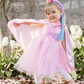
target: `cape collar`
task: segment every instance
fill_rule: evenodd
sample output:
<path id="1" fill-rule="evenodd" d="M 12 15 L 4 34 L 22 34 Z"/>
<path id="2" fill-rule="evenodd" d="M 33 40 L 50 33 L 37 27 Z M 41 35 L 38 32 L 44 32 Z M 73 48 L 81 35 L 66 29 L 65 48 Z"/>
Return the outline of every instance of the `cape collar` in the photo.
<path id="1" fill-rule="evenodd" d="M 62 26 L 61 22 L 59 21 L 55 23 L 51 23 L 49 22 L 53 27 L 57 27 Z"/>
<path id="2" fill-rule="evenodd" d="M 62 26 L 61 22 L 59 21 L 55 23 L 53 23 L 53 27 L 57 27 Z"/>

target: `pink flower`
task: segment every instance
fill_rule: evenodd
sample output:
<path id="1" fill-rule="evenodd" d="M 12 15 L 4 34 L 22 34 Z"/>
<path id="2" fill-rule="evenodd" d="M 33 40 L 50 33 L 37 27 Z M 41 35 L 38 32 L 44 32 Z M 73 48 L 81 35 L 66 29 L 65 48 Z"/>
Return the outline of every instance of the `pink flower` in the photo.
<path id="1" fill-rule="evenodd" d="M 53 2 L 53 0 L 47 0 L 47 3 Z"/>
<path id="2" fill-rule="evenodd" d="M 1 78 L 0 81 L 2 81 Z"/>
<path id="3" fill-rule="evenodd" d="M 7 80 L 10 81 L 10 79 Z"/>
<path id="4" fill-rule="evenodd" d="M 60 76 L 59 79 L 62 79 Z"/>

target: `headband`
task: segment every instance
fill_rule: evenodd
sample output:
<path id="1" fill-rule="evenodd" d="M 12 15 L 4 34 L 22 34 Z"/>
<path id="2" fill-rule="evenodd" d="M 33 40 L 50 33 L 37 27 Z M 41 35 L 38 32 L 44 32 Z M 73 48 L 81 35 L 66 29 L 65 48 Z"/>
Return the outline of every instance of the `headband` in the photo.
<path id="1" fill-rule="evenodd" d="M 62 26 L 62 27 L 61 31 L 59 35 L 59 41 L 62 41 L 64 36 L 64 12 L 63 12 L 62 17 L 61 15 L 62 19 L 62 22 L 61 20 Z M 56 0 L 47 0 L 47 3 L 54 2 L 55 2 L 60 6 L 62 10 L 64 11 L 63 6 L 62 5 L 60 1 Z"/>

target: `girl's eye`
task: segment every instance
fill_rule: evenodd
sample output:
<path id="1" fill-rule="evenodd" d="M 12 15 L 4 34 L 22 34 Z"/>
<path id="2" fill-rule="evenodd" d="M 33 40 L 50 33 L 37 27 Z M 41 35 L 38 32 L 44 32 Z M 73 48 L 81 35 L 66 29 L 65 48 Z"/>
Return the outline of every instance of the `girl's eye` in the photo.
<path id="1" fill-rule="evenodd" d="M 55 11 L 52 11 L 52 13 L 55 13 Z"/>
<path id="2" fill-rule="evenodd" d="M 50 15 L 50 13 L 48 13 L 46 14 Z"/>

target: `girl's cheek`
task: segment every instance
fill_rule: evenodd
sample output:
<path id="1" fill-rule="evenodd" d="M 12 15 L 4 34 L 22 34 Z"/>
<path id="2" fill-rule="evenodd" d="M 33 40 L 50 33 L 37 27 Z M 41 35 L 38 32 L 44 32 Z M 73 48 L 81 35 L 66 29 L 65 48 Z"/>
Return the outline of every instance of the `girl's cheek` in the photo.
<path id="1" fill-rule="evenodd" d="M 50 19 L 50 17 L 47 18 Z"/>

